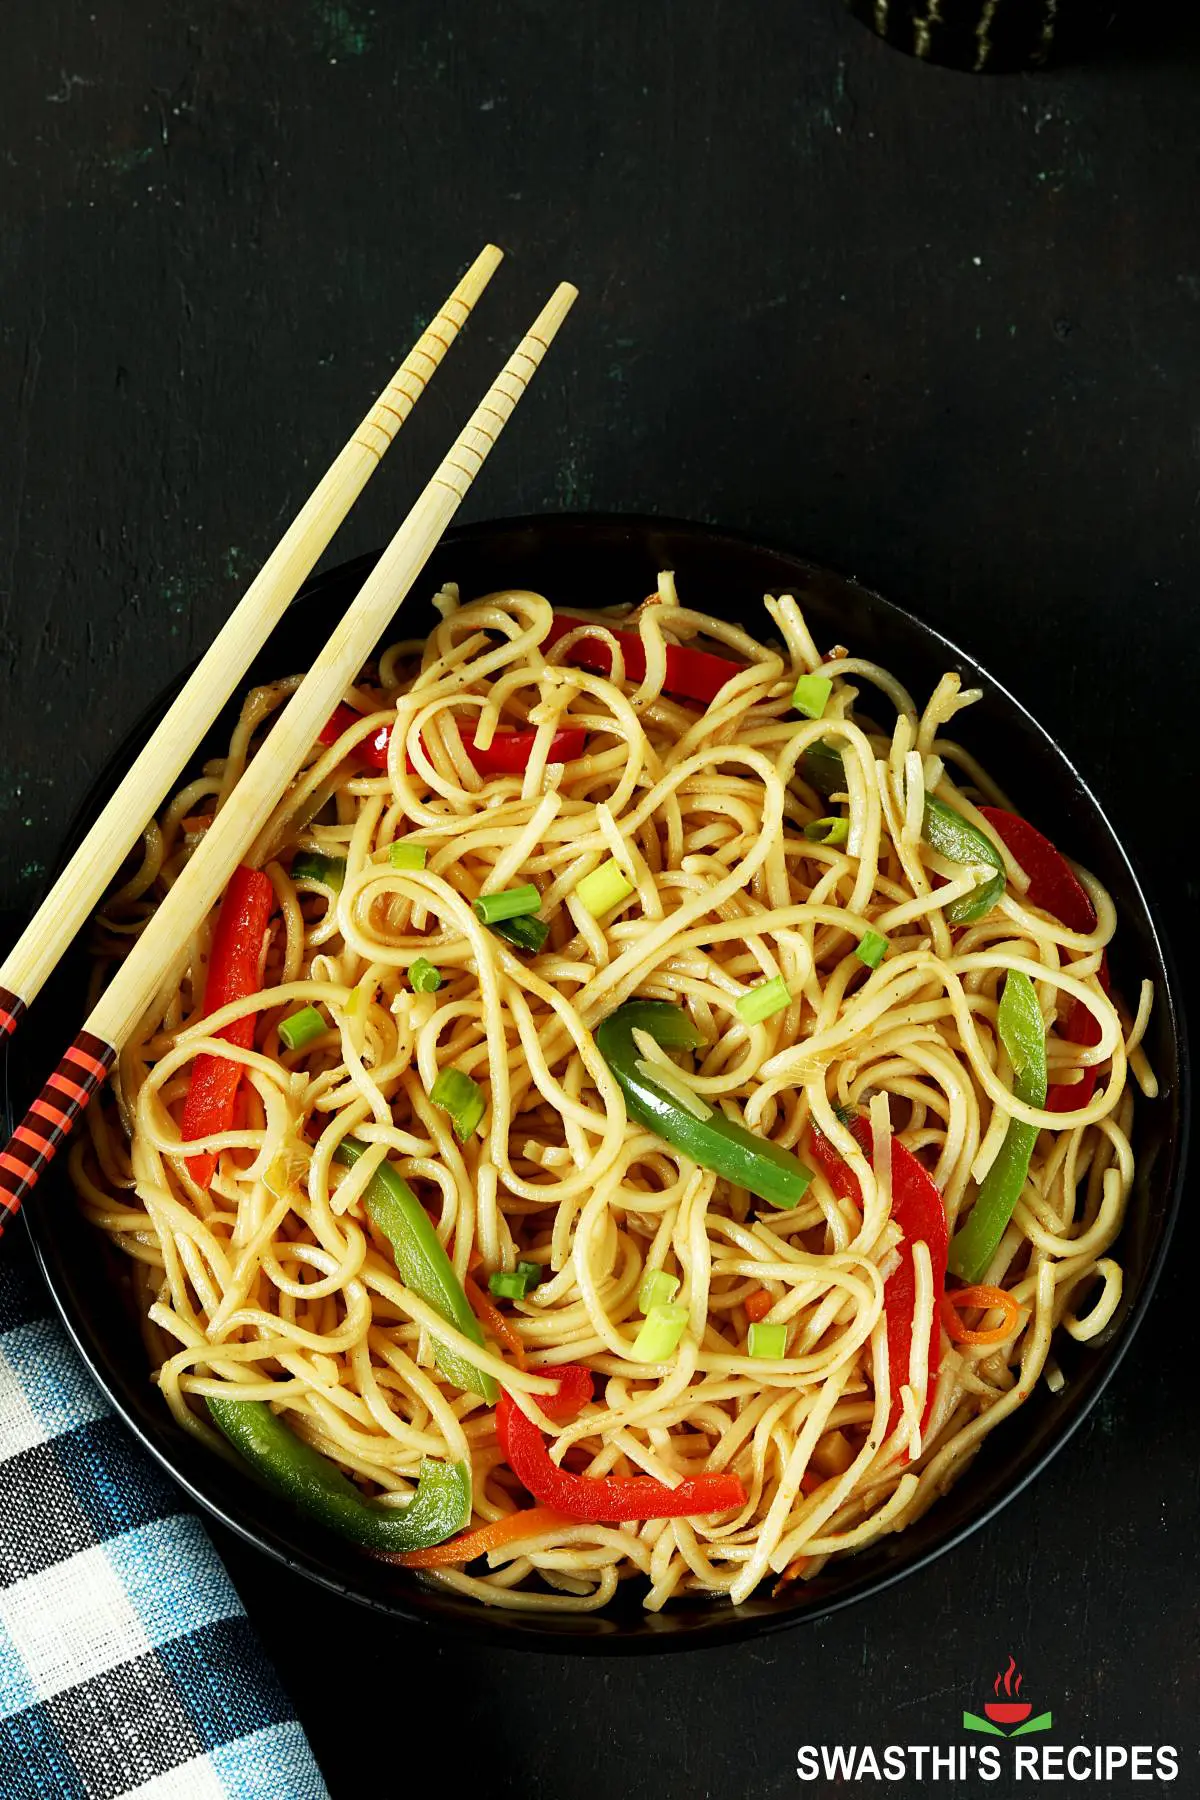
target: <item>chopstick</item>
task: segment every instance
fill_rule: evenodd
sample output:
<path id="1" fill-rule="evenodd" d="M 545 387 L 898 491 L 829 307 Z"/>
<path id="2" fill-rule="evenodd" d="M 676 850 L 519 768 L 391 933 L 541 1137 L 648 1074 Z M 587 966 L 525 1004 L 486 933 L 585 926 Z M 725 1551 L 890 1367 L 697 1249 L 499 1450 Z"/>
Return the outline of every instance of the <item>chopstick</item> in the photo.
<path id="1" fill-rule="evenodd" d="M 341 450 L 258 573 L 9 954 L 0 965 L 0 1040 L 12 1031 L 96 905 L 128 853 L 352 507 L 462 328 L 503 257 L 502 250 L 488 244 L 440 309 L 346 445 Z"/>
<path id="2" fill-rule="evenodd" d="M 109 1073 L 124 1042 L 167 982 L 177 978 L 190 936 L 217 902 L 232 872 L 257 837 L 326 722 L 422 570 L 530 381 L 578 294 L 566 282 L 558 288 L 464 428 L 310 668 L 189 861 L 156 910 L 0 1156 L 0 1233 L 30 1192 Z M 222 671 L 222 679 L 237 682 L 245 665 Z"/>

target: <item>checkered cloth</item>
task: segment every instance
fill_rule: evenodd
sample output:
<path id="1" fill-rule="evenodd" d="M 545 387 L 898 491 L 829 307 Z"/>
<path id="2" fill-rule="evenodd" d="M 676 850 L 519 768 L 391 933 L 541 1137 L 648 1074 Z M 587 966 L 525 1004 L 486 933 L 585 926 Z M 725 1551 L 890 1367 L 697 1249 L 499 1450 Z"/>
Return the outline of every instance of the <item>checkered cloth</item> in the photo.
<path id="1" fill-rule="evenodd" d="M 250 1627 L 231 1582 L 198 1519 L 181 1508 L 181 1496 L 111 1414 L 48 1310 L 23 1234 L 13 1228 L 0 1247 L 0 1797 L 10 1800 L 329 1800 L 303 1731 Z"/>

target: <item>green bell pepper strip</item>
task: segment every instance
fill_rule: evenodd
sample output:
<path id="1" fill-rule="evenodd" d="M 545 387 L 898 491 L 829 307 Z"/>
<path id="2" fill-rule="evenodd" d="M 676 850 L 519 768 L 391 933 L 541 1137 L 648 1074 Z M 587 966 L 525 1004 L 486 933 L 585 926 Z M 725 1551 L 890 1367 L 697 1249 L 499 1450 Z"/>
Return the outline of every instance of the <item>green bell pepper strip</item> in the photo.
<path id="1" fill-rule="evenodd" d="M 826 799 L 831 799 L 835 793 L 847 792 L 844 764 L 840 753 L 823 739 L 818 739 L 802 753 L 801 766 L 804 777 L 812 787 Z"/>
<path id="2" fill-rule="evenodd" d="M 966 924 L 985 916 L 1002 897 L 1006 884 L 1005 866 L 1000 853 L 992 841 L 952 808 L 927 793 L 925 800 L 923 835 L 930 847 L 951 861 L 964 864 L 983 863 L 997 871 L 968 894 L 959 897 L 945 908 L 945 917 L 950 924 Z"/>
<path id="3" fill-rule="evenodd" d="M 307 1515 L 339 1535 L 369 1550 L 390 1553 L 414 1550 L 439 1544 L 465 1527 L 471 1515 L 471 1479 L 467 1464 L 423 1460 L 416 1493 L 402 1509 L 367 1498 L 332 1462 L 299 1437 L 263 1402 L 209 1397 L 207 1404 L 215 1423 L 245 1461 L 273 1488 Z"/>
<path id="4" fill-rule="evenodd" d="M 745 1129 L 716 1109 L 704 1120 L 693 1115 L 648 1076 L 632 1035 L 635 1028 L 648 1032 L 665 1049 L 693 1049 L 702 1040 L 681 1008 L 662 1001 L 629 1001 L 604 1020 L 596 1031 L 596 1045 L 622 1088 L 628 1112 L 636 1120 L 701 1166 L 783 1210 L 797 1205 L 812 1179 L 812 1172 L 787 1150 Z"/>
<path id="5" fill-rule="evenodd" d="M 945 917 L 950 924 L 963 925 L 983 917 L 996 904 L 1006 890 L 1005 862 L 995 844 L 958 812 L 928 793 L 926 797 L 922 834 L 929 846 L 948 860 L 964 864 L 984 864 L 995 870 L 995 874 L 945 908 Z M 799 762 L 804 779 L 826 799 L 846 791 L 845 767 L 840 753 L 822 739 L 817 741 L 804 752 Z"/>
<path id="6" fill-rule="evenodd" d="M 993 1258 L 1023 1190 L 1039 1128 L 1013 1117 L 1009 1122 L 1001 1148 L 986 1175 L 966 1221 L 950 1243 L 949 1269 L 970 1284 L 980 1281 Z M 998 1010 L 998 1032 L 1014 1068 L 1013 1091 L 1017 1098 L 1030 1107 L 1045 1107 L 1047 1094 L 1047 1066 L 1045 1032 L 1033 982 L 1022 971 L 1009 970 Z"/>
<path id="7" fill-rule="evenodd" d="M 390 1163 L 383 1163 L 368 1184 L 363 1197 L 368 1216 L 390 1241 L 398 1271 L 404 1283 L 435 1309 L 465 1337 L 483 1347 L 484 1335 L 450 1260 L 428 1216 L 409 1186 Z M 433 1347 L 435 1362 L 445 1377 L 460 1388 L 478 1393 L 488 1404 L 494 1404 L 498 1389 L 493 1378 L 435 1339 Z M 367 1147 L 353 1138 L 343 1139 L 334 1153 L 334 1160 L 352 1167 Z"/>

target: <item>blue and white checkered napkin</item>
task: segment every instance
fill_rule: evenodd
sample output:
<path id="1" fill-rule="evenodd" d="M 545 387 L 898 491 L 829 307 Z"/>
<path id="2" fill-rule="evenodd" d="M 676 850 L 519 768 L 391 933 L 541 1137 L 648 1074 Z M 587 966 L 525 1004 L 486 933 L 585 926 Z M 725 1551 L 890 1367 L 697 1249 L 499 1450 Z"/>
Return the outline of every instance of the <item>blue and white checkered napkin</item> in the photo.
<path id="1" fill-rule="evenodd" d="M 181 1509 L 181 1496 L 110 1412 L 49 1311 L 22 1233 L 12 1229 L 0 1249 L 0 1797 L 12 1800 L 328 1800 L 327 1791 L 300 1725 L 244 1614 L 235 1590 L 198 1518 Z"/>

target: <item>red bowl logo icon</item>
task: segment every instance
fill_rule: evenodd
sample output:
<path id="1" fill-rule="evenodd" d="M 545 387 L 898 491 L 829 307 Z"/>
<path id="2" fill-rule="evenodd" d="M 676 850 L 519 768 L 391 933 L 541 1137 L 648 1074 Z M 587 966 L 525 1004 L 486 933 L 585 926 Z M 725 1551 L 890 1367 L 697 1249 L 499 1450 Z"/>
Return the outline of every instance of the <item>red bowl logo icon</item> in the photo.
<path id="1" fill-rule="evenodd" d="M 1031 1704 L 1020 1699 L 1023 1676 L 1018 1670 L 1014 1658 L 1010 1655 L 1007 1671 L 996 1676 L 993 1689 L 995 1698 L 983 1707 L 987 1719 L 998 1725 L 1011 1726 L 1019 1725 L 1029 1718 L 1032 1711 Z M 1000 1698 L 1002 1688 L 1005 1698 Z"/>
<path id="2" fill-rule="evenodd" d="M 989 1721 L 1002 1725 L 1015 1725 L 1024 1722 L 1032 1713 L 1032 1706 L 1029 1702 L 1010 1701 L 985 1703 L 984 1712 Z"/>

